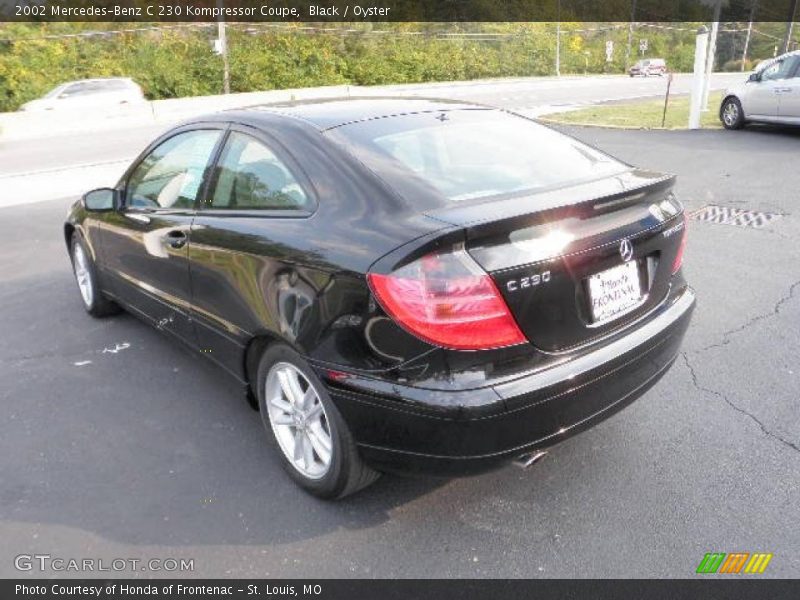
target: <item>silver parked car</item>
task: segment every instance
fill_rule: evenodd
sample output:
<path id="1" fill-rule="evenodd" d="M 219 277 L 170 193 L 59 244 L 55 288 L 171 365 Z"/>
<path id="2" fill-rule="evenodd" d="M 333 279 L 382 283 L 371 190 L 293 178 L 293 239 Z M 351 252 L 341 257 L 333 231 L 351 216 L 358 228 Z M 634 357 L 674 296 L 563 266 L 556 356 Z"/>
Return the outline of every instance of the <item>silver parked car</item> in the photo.
<path id="1" fill-rule="evenodd" d="M 640 76 L 648 77 L 652 75 L 661 76 L 667 73 L 667 68 L 665 60 L 660 58 L 655 58 L 651 59 L 644 59 L 637 61 L 634 65 L 629 68 L 629 77 Z"/>
<path id="2" fill-rule="evenodd" d="M 122 105 L 132 105 L 143 104 L 145 100 L 142 90 L 131 78 L 97 78 L 68 82 L 58 86 L 41 98 L 29 102 L 20 107 L 20 111 L 44 111 L 70 109 L 92 109 L 109 108 Z"/>
<path id="3" fill-rule="evenodd" d="M 761 63 L 751 75 L 747 81 L 728 89 L 724 95 L 720 109 L 720 119 L 726 129 L 738 129 L 750 122 L 775 123 L 800 125 L 800 51 L 795 51 Z"/>

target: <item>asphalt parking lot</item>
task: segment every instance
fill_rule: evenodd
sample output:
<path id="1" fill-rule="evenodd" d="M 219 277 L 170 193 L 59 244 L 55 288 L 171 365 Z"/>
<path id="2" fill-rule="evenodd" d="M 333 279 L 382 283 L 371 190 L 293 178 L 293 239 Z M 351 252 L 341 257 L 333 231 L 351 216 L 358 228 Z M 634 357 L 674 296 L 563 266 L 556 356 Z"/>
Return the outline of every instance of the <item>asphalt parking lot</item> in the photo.
<path id="1" fill-rule="evenodd" d="M 662 132 L 573 129 L 571 133 L 637 165 L 678 173 L 680 196 L 691 212 L 710 204 L 782 215 L 761 229 L 691 221 L 685 270 L 700 299 L 681 357 L 657 387 L 612 419 L 554 449 L 548 458 L 526 473 L 512 467 L 479 477 L 446 481 L 386 477 L 355 497 L 329 504 L 305 495 L 284 474 L 264 438 L 261 422 L 221 371 L 128 315 L 97 321 L 83 313 L 60 230 L 69 199 L 1 209 L 0 270 L 0 577 L 39 576 L 14 569 L 14 556 L 38 553 L 67 558 L 194 558 L 194 577 L 690 577 L 706 552 L 770 552 L 775 555 L 763 577 L 795 577 L 800 571 L 800 360 L 800 238 L 797 158 L 800 132 L 753 128 L 743 131 Z M 123 572 L 129 576 L 158 576 L 157 572 Z"/>

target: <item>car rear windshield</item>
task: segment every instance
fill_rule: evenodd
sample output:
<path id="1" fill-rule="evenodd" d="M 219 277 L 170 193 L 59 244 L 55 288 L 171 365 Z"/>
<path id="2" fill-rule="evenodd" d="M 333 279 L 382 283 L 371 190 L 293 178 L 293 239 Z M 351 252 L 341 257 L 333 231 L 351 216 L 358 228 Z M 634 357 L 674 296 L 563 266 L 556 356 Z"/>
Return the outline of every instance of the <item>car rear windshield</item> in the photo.
<path id="1" fill-rule="evenodd" d="M 451 202 L 514 195 L 559 187 L 614 175 L 630 169 L 626 165 L 576 140 L 527 119 L 497 110 L 474 109 L 421 113 L 376 119 L 344 125 L 331 131 L 331 135 L 347 145 L 360 160 L 405 195 L 418 191 L 421 182 L 434 189 Z"/>

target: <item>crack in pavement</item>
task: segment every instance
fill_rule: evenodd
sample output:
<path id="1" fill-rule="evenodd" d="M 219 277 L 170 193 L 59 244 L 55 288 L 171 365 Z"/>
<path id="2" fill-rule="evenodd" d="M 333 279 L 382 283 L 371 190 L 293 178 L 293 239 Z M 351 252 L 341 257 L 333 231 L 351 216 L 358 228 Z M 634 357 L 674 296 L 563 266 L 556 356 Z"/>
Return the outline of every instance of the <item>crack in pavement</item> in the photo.
<path id="1" fill-rule="evenodd" d="M 763 422 L 758 419 L 755 415 L 738 406 L 723 393 L 713 389 L 705 387 L 699 384 L 698 378 L 694 368 L 690 363 L 687 352 L 680 352 L 689 371 L 694 387 L 700 391 L 711 394 L 720 398 L 734 410 L 748 417 L 757 424 L 766 436 L 778 441 L 782 444 L 797 452 L 800 452 L 800 446 L 769 430 Z"/>
<path id="2" fill-rule="evenodd" d="M 771 311 L 753 317 L 743 324 L 733 329 L 723 333 L 721 342 L 715 343 L 702 348 L 694 352 L 698 354 L 715 348 L 719 348 L 725 346 L 730 343 L 730 337 L 748 328 L 756 323 L 779 314 L 782 306 L 793 298 L 796 290 L 800 285 L 800 281 L 795 281 L 790 287 L 788 293 L 779 299 L 774 305 Z"/>
<path id="3" fill-rule="evenodd" d="M 762 421 L 752 413 L 735 404 L 726 394 L 720 391 L 702 386 L 699 382 L 697 374 L 690 361 L 688 352 L 684 350 L 681 354 L 690 374 L 694 387 L 700 391 L 719 397 L 734 410 L 748 417 L 757 424 L 764 434 L 796 452 L 800 452 L 800 446 L 793 442 L 768 429 Z M 782 307 L 794 297 L 796 291 L 800 286 L 800 280 L 791 284 L 787 293 L 777 300 L 770 311 L 756 316 L 750 319 L 743 324 L 722 334 L 722 341 L 701 348 L 693 353 L 700 354 L 709 350 L 723 347 L 729 344 L 732 336 L 764 320 L 778 315 L 781 311 Z"/>

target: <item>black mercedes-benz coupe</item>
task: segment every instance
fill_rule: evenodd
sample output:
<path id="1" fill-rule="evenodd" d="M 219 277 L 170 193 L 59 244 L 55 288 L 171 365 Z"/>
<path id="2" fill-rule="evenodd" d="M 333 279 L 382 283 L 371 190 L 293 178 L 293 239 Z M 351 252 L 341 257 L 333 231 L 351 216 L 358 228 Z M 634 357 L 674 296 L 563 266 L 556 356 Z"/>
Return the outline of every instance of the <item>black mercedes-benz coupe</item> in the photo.
<path id="1" fill-rule="evenodd" d="M 325 498 L 345 497 L 373 481 L 381 470 L 454 475 L 480 472 L 510 462 L 531 465 L 556 443 L 609 417 L 655 384 L 675 360 L 696 300 L 680 272 L 687 228 L 683 207 L 673 194 L 674 177 L 629 166 L 585 144 L 516 114 L 463 103 L 425 99 L 371 98 L 298 103 L 225 112 L 192 121 L 163 134 L 137 158 L 114 188 L 91 191 L 72 206 L 63 229 L 83 303 L 90 314 L 101 318 L 123 308 L 190 345 L 238 379 L 255 405 L 289 475 L 306 490 Z"/>

